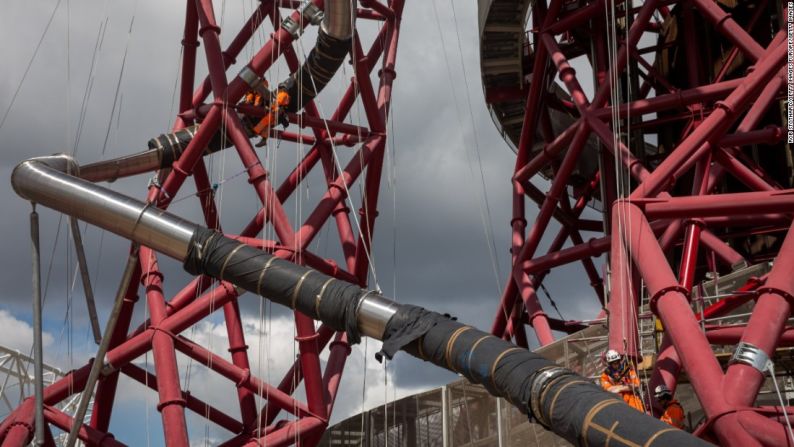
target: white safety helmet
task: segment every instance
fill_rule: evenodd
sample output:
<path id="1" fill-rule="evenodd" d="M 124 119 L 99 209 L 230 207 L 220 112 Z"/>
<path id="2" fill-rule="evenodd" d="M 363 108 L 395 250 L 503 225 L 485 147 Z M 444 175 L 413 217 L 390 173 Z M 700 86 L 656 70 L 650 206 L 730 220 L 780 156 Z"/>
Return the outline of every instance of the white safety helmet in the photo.
<path id="1" fill-rule="evenodd" d="M 611 349 L 606 352 L 605 357 L 606 363 L 610 363 L 621 360 L 621 355 L 616 351 L 617 350 Z"/>
<path id="2" fill-rule="evenodd" d="M 655 387 L 654 394 L 657 399 L 664 397 L 672 397 L 672 393 L 666 385 L 662 384 Z"/>

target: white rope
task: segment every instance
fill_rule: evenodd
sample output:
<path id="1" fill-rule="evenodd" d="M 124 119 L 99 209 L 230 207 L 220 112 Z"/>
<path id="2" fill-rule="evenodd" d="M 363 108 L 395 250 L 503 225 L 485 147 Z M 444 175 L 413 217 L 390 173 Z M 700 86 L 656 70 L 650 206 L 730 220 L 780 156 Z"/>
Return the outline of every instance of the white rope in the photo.
<path id="1" fill-rule="evenodd" d="M 767 368 L 770 372 L 773 384 L 777 394 L 786 423 L 787 428 L 790 439 L 794 442 L 794 431 L 792 431 L 792 427 L 789 418 L 786 408 L 787 403 L 785 402 L 781 393 L 776 379 L 774 364 L 770 359 L 767 363 Z"/>

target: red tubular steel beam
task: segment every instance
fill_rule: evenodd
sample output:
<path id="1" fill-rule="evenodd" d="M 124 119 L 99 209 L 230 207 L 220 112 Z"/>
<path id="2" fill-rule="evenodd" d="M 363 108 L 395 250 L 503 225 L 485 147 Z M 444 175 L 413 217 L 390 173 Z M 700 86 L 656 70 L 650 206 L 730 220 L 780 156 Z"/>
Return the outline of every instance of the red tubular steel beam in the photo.
<path id="1" fill-rule="evenodd" d="M 516 284 L 511 277 L 504 289 L 491 330 L 492 334 L 499 336 L 506 334 L 512 334 L 518 322 L 513 320 L 507 321 L 508 313 L 513 314 L 508 306 L 513 307 L 516 293 Z M 523 219 L 524 212 L 523 195 L 518 196 L 514 194 L 514 209 L 518 211 L 520 218 L 514 218 L 512 223 L 513 229 L 513 245 L 510 251 L 513 255 L 512 264 L 514 268 L 519 265 L 516 261 L 520 248 L 523 243 L 523 230 L 527 222 Z M 597 174 L 582 194 L 577 200 L 573 210 L 573 216 L 578 217 L 584 209 L 588 201 L 598 184 L 601 175 Z M 563 246 L 568 236 L 567 230 L 562 228 L 550 246 L 547 255 L 537 259 L 555 256 Z M 526 274 L 533 274 L 535 278 L 533 288 L 539 286 L 543 279 L 542 268 L 535 271 L 526 270 Z M 592 286 L 597 289 L 597 294 L 603 303 L 603 290 L 601 290 L 602 282 Z M 521 186 L 514 182 L 514 188 L 521 192 Z M 590 255 L 585 255 L 572 260 L 582 260 Z"/>
<path id="2" fill-rule="evenodd" d="M 78 439 L 91 446 L 110 447 L 125 447 L 126 445 L 115 440 L 111 434 L 98 431 L 82 423 L 78 433 Z M 48 405 L 44 407 L 45 418 L 48 422 L 67 432 L 69 431 L 73 423 L 73 418 L 54 407 Z"/>
<path id="3" fill-rule="evenodd" d="M 517 156 L 514 170 L 516 174 L 529 160 L 529 153 L 534 140 L 543 92 L 544 79 L 546 74 L 546 65 L 547 51 L 545 47 L 539 43 L 539 39 L 536 34 L 536 41 L 532 72 L 534 81 L 530 85 L 525 106 L 525 113 L 517 149 Z M 545 11 L 545 2 L 533 4 L 533 20 L 536 27 L 543 28 L 549 25 L 554 21 L 562 6 L 562 2 L 558 0 L 551 2 L 549 12 Z M 525 180 L 530 178 L 533 174 L 526 176 Z M 523 219 L 523 212 L 519 218 Z"/>
<path id="4" fill-rule="evenodd" d="M 320 368 L 319 347 L 317 342 L 318 334 L 316 333 L 313 320 L 300 312 L 294 311 L 297 339 L 300 355 L 299 360 L 304 378 L 304 383 L 308 405 L 308 410 L 316 416 L 323 420 L 328 421 L 328 416 L 326 402 L 322 381 L 322 377 Z"/>
<path id="5" fill-rule="evenodd" d="M 384 125 L 387 122 L 389 114 L 392 95 L 393 82 L 396 77 L 396 72 L 395 70 L 399 37 L 402 14 L 405 2 L 404 0 L 392 0 L 391 5 L 394 15 L 394 19 L 386 21 L 387 39 L 388 45 L 385 50 L 383 65 L 379 73 L 380 83 L 377 101 L 378 110 L 382 117 Z"/>
<path id="6" fill-rule="evenodd" d="M 198 20 L 196 10 L 196 5 L 194 1 L 188 1 L 186 4 L 185 23 L 182 43 L 183 49 L 183 54 L 181 70 L 180 97 L 179 112 L 182 113 L 188 110 L 192 107 L 192 103 L 191 99 L 195 77 L 196 55 L 198 44 Z M 186 124 L 178 114 L 174 126 L 174 131 L 183 128 Z"/>
<path id="7" fill-rule="evenodd" d="M 376 208 L 378 200 L 380 182 L 385 149 L 385 139 L 383 139 L 378 147 L 368 168 L 365 180 L 365 194 L 363 198 L 361 233 L 356 246 L 354 275 L 358 277 L 361 284 L 366 283 L 375 219 L 378 213 Z M 380 118 L 381 127 L 369 126 L 375 131 L 385 131 L 391 97 L 391 90 L 393 81 L 396 76 L 395 69 L 397 46 L 399 38 L 399 28 L 404 2 L 400 1 L 392 2 L 393 14 L 386 22 L 388 41 L 384 54 L 384 64 L 379 73 L 380 80 L 376 105 Z M 361 91 L 362 98 L 367 102 L 365 92 Z M 360 42 L 355 38 L 356 45 L 360 48 Z M 361 66 L 360 61 L 356 66 Z M 378 3 L 374 0 L 373 5 Z M 364 77 L 369 78 L 368 74 Z M 362 67 L 366 70 L 366 66 Z"/>
<path id="8" fill-rule="evenodd" d="M 601 14 L 607 2 L 604 0 L 596 0 L 586 5 L 575 9 L 544 29 L 544 32 L 554 35 L 560 34 L 579 27 L 593 19 L 597 14 Z"/>
<path id="9" fill-rule="evenodd" d="M 262 0 L 259 5 L 252 13 L 248 20 L 240 30 L 236 36 L 223 53 L 224 70 L 233 64 L 236 58 L 259 27 L 264 20 L 269 17 L 273 6 L 273 0 Z M 207 75 L 194 94 L 191 102 L 192 108 L 199 107 L 202 103 L 212 91 L 210 76 Z M 191 81 L 190 88 L 194 85 Z"/>
<path id="10" fill-rule="evenodd" d="M 239 307 L 235 299 L 223 305 L 224 318 L 226 323 L 227 334 L 232 361 L 234 365 L 245 370 L 250 368 L 240 315 Z M 194 171 L 194 178 L 196 182 L 196 186 L 199 191 L 207 191 L 208 196 L 202 197 L 201 203 L 207 225 L 210 228 L 220 230 L 220 223 L 214 201 L 213 190 L 210 186 L 203 160 L 199 160 Z M 256 407 L 253 392 L 238 386 L 237 393 L 244 427 L 252 427 L 256 420 Z"/>
<path id="11" fill-rule="evenodd" d="M 730 15 L 724 11 L 715 3 L 708 0 L 692 0 L 692 4 L 704 15 L 706 19 L 712 22 L 718 32 L 736 45 L 751 60 L 756 61 L 760 59 L 764 50 L 747 32 L 732 19 Z"/>
<path id="12" fill-rule="evenodd" d="M 233 433 L 238 433 L 244 430 L 244 425 L 239 421 L 221 411 L 216 408 L 186 392 L 182 392 L 182 397 L 186 403 L 186 407 L 196 414 L 205 418 L 223 428 Z M 156 391 L 158 389 L 156 376 L 131 363 L 122 367 L 121 370 L 125 375 L 151 389 Z"/>
<path id="13" fill-rule="evenodd" d="M 297 442 L 299 446 L 302 445 L 301 441 L 315 434 L 319 431 L 321 432 L 326 426 L 325 422 L 317 418 L 311 417 L 306 417 L 294 422 L 289 422 L 284 426 L 258 439 L 253 440 L 243 445 L 246 447 L 258 447 L 262 446 L 275 447 L 283 447 Z"/>
<path id="14" fill-rule="evenodd" d="M 664 384 L 673 392 L 675 392 L 678 377 L 681 367 L 680 359 L 670 340 L 669 334 L 665 334 L 662 341 L 654 368 L 648 383 L 649 389 L 655 389 L 656 385 Z M 726 297 L 711 305 L 702 311 L 702 318 L 706 319 L 724 315 L 739 307 L 757 295 L 750 293 L 766 282 L 766 276 L 759 278 L 750 278 L 743 286 L 736 290 L 734 295 Z M 701 321 L 701 313 L 695 318 Z"/>
<path id="15" fill-rule="evenodd" d="M 355 78 L 361 100 L 370 130 L 375 134 L 381 134 L 385 132 L 385 121 L 382 116 L 378 113 L 375 92 L 374 88 L 365 64 L 358 60 L 353 62 L 355 63 Z M 363 54 L 363 50 L 358 33 L 356 30 L 353 35 L 354 52 L 358 54 Z"/>
<path id="16" fill-rule="evenodd" d="M 26 398 L 23 402 L 12 414 L 8 416 L 4 422 L 3 430 L 0 435 L 5 437 L 2 440 L 2 447 L 22 447 L 27 446 L 34 436 L 34 415 L 35 411 L 33 398 Z"/>
<path id="17" fill-rule="evenodd" d="M 684 294 L 685 290 L 679 286 L 672 271 L 667 265 L 665 256 L 657 242 L 649 225 L 639 208 L 627 202 L 619 202 L 614 205 L 621 208 L 621 212 L 627 222 L 623 230 L 633 261 L 645 282 L 651 297 L 651 308 L 662 320 L 681 359 L 681 363 L 687 371 L 692 384 L 707 417 L 717 419 L 713 421 L 714 432 L 726 446 L 758 445 L 757 441 L 736 423 L 735 413 L 730 413 L 733 408 L 725 399 L 721 384 L 723 375 L 719 364 L 713 355 L 709 344 L 701 330 Z"/>
<path id="18" fill-rule="evenodd" d="M 679 284 L 690 293 L 694 283 L 695 270 L 698 257 L 698 249 L 703 222 L 693 218 L 687 226 L 684 238 L 684 248 L 682 253 L 679 271 Z M 710 169 L 711 159 L 710 155 L 699 162 L 693 181 L 692 191 L 693 195 L 698 195 L 702 196 L 707 194 L 708 178 L 708 173 Z"/>
<path id="19" fill-rule="evenodd" d="M 743 411 L 738 413 L 737 419 L 742 426 L 759 441 L 765 446 L 772 447 L 781 447 L 785 446 L 790 447 L 794 444 L 794 439 L 791 438 L 784 424 L 765 417 L 753 411 Z"/>
<path id="20" fill-rule="evenodd" d="M 229 343 L 229 351 L 232 358 L 232 362 L 235 366 L 244 370 L 250 370 L 250 364 L 247 352 L 248 347 L 245 341 L 242 321 L 239 306 L 236 299 L 227 303 L 223 307 L 224 319 L 226 323 L 227 335 Z M 256 422 L 257 413 L 255 399 L 254 395 L 252 391 L 242 387 L 238 387 L 237 392 L 243 426 L 250 429 Z"/>
<path id="21" fill-rule="evenodd" d="M 745 330 L 746 326 L 706 326 L 706 336 L 710 343 L 720 345 L 734 345 L 740 342 Z M 794 346 L 794 328 L 789 327 L 785 329 L 780 333 L 778 341 L 778 346 Z"/>
<path id="22" fill-rule="evenodd" d="M 361 5 L 371 9 L 377 12 L 384 17 L 392 20 L 395 16 L 395 12 L 391 9 L 376 0 L 361 0 Z"/>
<path id="23" fill-rule="evenodd" d="M 155 368 L 158 379 L 158 389 L 159 400 L 158 409 L 161 413 L 164 432 L 164 439 L 167 445 L 188 447 L 189 443 L 184 412 L 185 402 L 182 395 L 173 340 L 169 334 L 155 330 L 151 340 Z M 155 253 L 147 247 L 141 245 L 139 259 L 142 272 L 141 282 L 145 289 L 151 317 L 152 328 L 158 328 L 166 317 L 165 308 L 165 301 L 162 291 L 162 281 L 163 277 L 159 270 Z"/>
<path id="24" fill-rule="evenodd" d="M 520 252 L 513 270 L 513 276 L 518 286 L 518 292 L 527 307 L 530 321 L 542 346 L 551 343 L 554 339 L 545 316 L 531 287 L 531 282 L 528 277 L 520 268 L 516 268 L 523 260 L 531 258 L 534 254 L 539 244 L 543 233 L 546 229 L 552 216 L 553 211 L 560 196 L 564 191 L 567 180 L 574 168 L 579 156 L 584 148 L 588 134 L 587 127 L 580 127 L 553 181 L 547 197 L 543 204 Z"/>
<path id="25" fill-rule="evenodd" d="M 713 217 L 739 215 L 748 215 L 778 213 L 791 213 L 794 209 L 794 189 L 782 190 L 724 194 L 708 196 L 695 196 L 673 197 L 665 199 L 637 200 L 631 201 L 640 206 L 649 218 Z"/>
<path id="26" fill-rule="evenodd" d="M 333 182 L 329 183 L 329 190 L 324 194 L 319 203 L 296 234 L 295 240 L 300 241 L 303 246 L 308 246 L 316 235 L 318 230 L 333 211 L 338 203 L 347 196 L 346 190 L 358 177 L 369 162 L 373 153 L 384 137 L 374 136 L 365 143 L 360 150 L 350 161 L 343 171 Z"/>
<path id="27" fill-rule="evenodd" d="M 158 200 L 158 205 L 164 208 L 168 205 L 198 159 L 202 157 L 204 149 L 220 125 L 225 107 L 219 105 L 212 108 L 204 119 L 200 128 L 194 137 L 184 150 L 178 161 L 174 163 L 172 171 L 163 184 L 161 194 Z M 280 27 L 273 35 L 272 39 L 265 44 L 256 54 L 246 67 L 260 75 L 270 67 L 277 58 L 292 41 L 292 36 L 287 31 Z M 236 104 L 249 88 L 246 82 L 237 76 L 229 85 L 225 92 L 216 98 L 226 104 Z M 300 12 L 296 11 L 290 17 L 297 23 L 308 24 L 300 19 Z M 214 68 L 210 60 L 207 64 Z"/>
<path id="28" fill-rule="evenodd" d="M 223 285 L 213 289 L 188 304 L 181 310 L 164 319 L 158 327 L 158 330 L 175 334 L 183 331 L 207 316 L 215 310 L 220 308 L 227 302 L 236 298 L 236 294 L 229 291 L 233 288 L 227 283 L 222 283 Z M 150 348 L 153 329 L 147 329 L 141 333 L 131 337 L 117 347 L 108 351 L 105 361 L 113 367 L 117 367 L 129 362 L 143 354 Z"/>
<path id="29" fill-rule="evenodd" d="M 261 203 L 270 216 L 275 232 L 284 244 L 290 246 L 295 245 L 295 235 L 286 213 L 276 195 L 268 178 L 269 174 L 264 168 L 255 152 L 238 116 L 227 111 L 224 115 L 228 126 L 227 130 L 248 173 L 249 181 L 254 187 Z"/>
<path id="30" fill-rule="evenodd" d="M 580 128 L 586 125 L 580 120 L 579 124 L 575 124 L 570 126 L 556 137 L 551 143 L 544 145 L 541 151 L 525 164 L 516 170 L 512 180 L 522 183 L 526 181 L 542 170 L 544 167 L 550 163 L 566 148 Z"/>
<path id="31" fill-rule="evenodd" d="M 651 174 L 620 140 L 616 149 L 611 133 L 604 123 L 597 120 L 590 120 L 594 130 L 605 146 L 619 158 L 623 165 L 627 167 L 632 176 L 644 184 Z M 706 229 L 700 236 L 703 244 L 718 255 L 727 265 L 735 265 L 745 260 L 741 255 Z M 683 223 L 679 221 L 671 224 L 661 239 L 662 248 L 667 249 L 678 236 Z M 665 192 L 659 192 L 659 198 L 670 198 L 669 194 Z"/>
<path id="32" fill-rule="evenodd" d="M 174 341 L 175 347 L 184 354 L 235 383 L 252 391 L 283 410 L 300 417 L 307 416 L 315 416 L 306 405 L 274 387 L 251 375 L 250 371 L 240 369 L 228 361 L 181 336 L 175 336 Z"/>
<path id="33" fill-rule="evenodd" d="M 593 109 L 597 109 L 603 107 L 607 102 L 612 89 L 611 79 L 618 79 L 621 73 L 625 70 L 628 60 L 627 56 L 629 48 L 636 48 L 638 43 L 660 2 L 656 0 L 649 0 L 641 6 L 637 15 L 634 19 L 628 32 L 627 39 L 619 48 L 616 56 L 610 70 L 610 74 L 598 88 L 592 102 Z"/>
<path id="34" fill-rule="evenodd" d="M 760 176 L 754 171 L 745 165 L 730 153 L 724 150 L 718 150 L 714 152 L 715 160 L 730 174 L 752 190 L 759 191 L 769 191 L 777 189 L 765 179 Z"/>
<path id="35" fill-rule="evenodd" d="M 790 228 L 768 277 L 766 284 L 758 289 L 760 295 L 754 307 L 741 341 L 758 349 L 769 357 L 772 357 L 779 341 L 778 337 L 785 328 L 786 321 L 791 313 L 791 305 L 789 301 L 794 295 L 794 277 L 791 273 L 794 269 L 794 231 Z M 740 406 L 752 405 L 766 374 L 747 364 L 737 362 L 729 365 L 725 378 L 725 393 L 727 401 Z"/>
<path id="36" fill-rule="evenodd" d="M 354 272 L 356 267 L 355 238 L 351 223 L 349 214 L 350 210 L 345 200 L 341 200 L 336 206 L 332 213 L 336 223 L 337 231 L 341 246 L 343 255 L 349 272 Z M 323 170 L 327 182 L 331 182 L 338 176 L 338 170 L 336 164 L 332 147 L 325 145 L 319 148 Z M 351 273 L 352 283 L 358 283 L 358 278 L 352 273 Z"/>
<path id="37" fill-rule="evenodd" d="M 745 78 L 739 78 L 716 83 L 659 95 L 652 98 L 637 100 L 616 106 L 618 109 L 617 113 L 620 118 L 625 118 L 630 115 L 636 116 L 675 109 L 686 109 L 689 105 L 723 99 L 744 82 Z M 607 106 L 593 110 L 593 116 L 603 120 L 611 119 L 614 106 Z"/>
<path id="38" fill-rule="evenodd" d="M 644 197 L 654 197 L 668 185 L 675 172 L 683 168 L 687 163 L 692 164 L 696 158 L 694 154 L 705 144 L 722 136 L 740 115 L 758 95 L 763 88 L 778 72 L 786 54 L 786 47 L 779 44 L 776 48 L 772 49 L 768 56 L 760 60 L 753 71 L 746 77 L 746 81 L 739 86 L 723 101 L 717 103 L 717 108 L 704 120 L 702 124 L 683 141 L 635 190 L 631 195 L 632 199 L 636 199 Z"/>
<path id="39" fill-rule="evenodd" d="M 237 114 L 230 113 L 225 103 L 215 106 L 220 108 L 222 120 L 226 125 L 226 129 L 242 161 L 248 172 L 249 180 L 253 185 L 261 201 L 272 214 L 272 220 L 275 231 L 284 244 L 293 245 L 294 235 L 292 228 L 280 202 L 274 200 L 275 195 L 267 178 L 268 174 L 259 160 Z M 199 33 L 205 44 L 206 58 L 212 86 L 213 94 L 217 101 L 222 99 L 228 92 L 228 87 L 225 75 L 225 67 L 220 45 L 220 30 L 215 19 L 211 0 L 199 0 L 198 16 L 201 26 Z M 183 154 L 177 162 L 181 161 L 186 154 Z M 202 126 L 196 136 L 202 131 Z M 185 151 L 190 148 L 190 143 Z"/>
<path id="40" fill-rule="evenodd" d="M 610 299 L 607 304 L 608 316 L 608 340 L 609 348 L 628 356 L 635 361 L 639 360 L 637 314 L 638 299 L 635 293 L 636 287 L 632 280 L 632 273 L 631 264 L 627 248 L 634 249 L 634 247 L 627 247 L 622 235 L 627 224 L 626 217 L 620 214 L 625 211 L 623 206 L 614 206 L 612 210 L 612 236 L 610 255 L 610 263 L 611 277 L 610 286 L 611 292 Z"/>
<path id="41" fill-rule="evenodd" d="M 556 267 L 584 259 L 588 257 L 596 257 L 610 250 L 611 236 L 602 237 L 602 238 L 592 239 L 584 243 L 549 253 L 545 255 L 521 263 L 520 268 L 528 274 L 534 275 Z"/>
<path id="42" fill-rule="evenodd" d="M 351 348 L 347 341 L 347 335 L 344 333 L 337 333 L 334 340 L 331 344 L 329 357 L 323 377 L 323 385 L 324 385 L 328 403 L 327 414 L 331 414 L 341 381 L 345 363 L 347 358 L 351 352 Z"/>
<path id="43" fill-rule="evenodd" d="M 371 242 L 373 237 L 375 220 L 378 214 L 377 208 L 378 196 L 385 150 L 385 140 L 381 140 L 381 142 L 376 149 L 368 168 L 364 181 L 365 185 L 362 207 L 359 211 L 360 217 L 361 231 L 356 245 L 355 256 L 355 268 L 353 273 L 357 278 L 360 285 L 365 284 L 368 276 L 368 269 L 370 265 L 371 247 Z"/>
<path id="44" fill-rule="evenodd" d="M 291 394 L 295 391 L 303 379 L 303 374 L 301 369 L 301 365 L 299 361 L 295 361 L 291 367 L 283 377 L 277 388 L 284 393 Z M 265 405 L 260 413 L 260 426 L 267 427 L 271 425 L 277 416 L 280 409 L 272 405 Z M 317 342 L 321 350 L 324 349 L 334 334 L 333 330 L 322 324 L 317 332 L 318 334 Z"/>

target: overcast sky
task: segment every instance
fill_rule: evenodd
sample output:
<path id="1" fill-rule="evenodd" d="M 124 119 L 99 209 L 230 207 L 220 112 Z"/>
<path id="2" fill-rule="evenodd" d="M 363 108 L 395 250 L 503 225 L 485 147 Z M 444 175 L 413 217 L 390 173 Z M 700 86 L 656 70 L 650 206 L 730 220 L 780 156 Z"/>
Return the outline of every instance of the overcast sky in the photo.
<path id="1" fill-rule="evenodd" d="M 488 331 L 509 266 L 510 175 L 515 157 L 495 129 L 484 103 L 479 72 L 476 2 L 455 2 L 455 22 L 450 0 L 409 1 L 404 14 L 393 97 L 389 150 L 382 185 L 373 256 L 378 283 L 387 296 L 458 316 L 462 320 Z M 9 179 L 12 167 L 28 157 L 72 151 L 82 164 L 145 150 L 147 140 L 169 129 L 173 120 L 183 18 L 183 2 L 29 1 L 9 0 L 0 16 L 0 59 L 0 115 L 10 110 L 0 130 L 0 178 Z M 55 213 L 41 208 L 42 260 L 47 287 L 45 314 L 47 335 L 46 360 L 65 369 L 83 365 L 96 349 L 87 323 L 82 290 L 74 274 L 75 257 L 64 221 Z M 0 188 L 4 216 L 0 221 L 5 257 L 0 274 L 0 343 L 23 351 L 30 350 L 30 257 L 28 215 L 30 207 L 8 188 Z M 366 357 L 361 346 L 350 357 L 334 421 L 391 398 L 446 383 L 455 376 L 399 354 L 386 371 L 372 357 L 378 342 L 370 342 Z M 275 383 L 293 358 L 292 324 L 285 311 L 264 304 L 249 294 L 240 298 L 255 372 Z M 219 184 L 219 199 L 225 231 L 238 232 L 259 206 L 232 150 L 209 159 L 212 181 Z M 125 383 L 111 426 L 117 437 L 133 444 L 162 445 L 156 394 L 143 392 L 141 386 Z M 91 227 L 82 227 L 102 322 L 107 316 L 129 243 Z M 566 319 L 593 317 L 598 306 L 580 266 L 556 270 L 545 283 Z M 200 389 L 196 394 L 236 414 L 233 386 L 198 367 L 180 358 L 185 385 Z M 308 148 L 286 143 L 276 146 L 273 142 L 259 154 L 276 179 L 282 178 Z M 294 222 L 306 217 L 324 189 L 317 171 L 285 208 Z M 188 335 L 226 356 L 225 329 L 219 314 L 190 329 Z M 227 32 L 236 32 L 255 2 L 248 0 L 215 2 L 218 20 Z M 347 64 L 319 98 L 319 106 L 327 116 L 334 109 L 352 69 Z M 190 180 L 171 210 L 197 222 L 201 219 Z M 336 230 L 331 223 L 310 247 L 314 252 L 338 259 Z M 191 438 L 198 444 L 223 438 L 228 434 L 191 416 Z M 189 279 L 176 262 L 161 258 L 168 293 L 176 292 Z M 149 175 L 114 182 L 110 187 L 142 199 Z M 26 70 L 57 3 L 57 10 L 30 69 Z M 366 45 L 376 30 L 371 24 L 358 24 Z M 283 65 L 277 65 L 267 76 L 275 83 L 286 75 Z M 301 42 L 305 52 L 310 51 L 316 33 L 310 30 Z M 348 122 L 364 124 L 363 110 L 354 108 Z M 352 154 L 351 148 L 337 148 L 342 163 Z M 128 423 L 130 417 L 146 423 L 146 432 Z M 271 32 L 266 26 L 254 41 L 258 45 Z M 249 46 L 237 61 L 245 63 L 253 50 Z M 145 306 L 139 305 L 136 323 L 144 319 Z M 141 358 L 137 362 L 152 369 L 151 358 Z M 497 259 L 488 254 L 492 243 Z M 199 66 L 199 80 L 207 70 Z M 228 74 L 238 73 L 239 63 Z M 358 198 L 358 185 L 351 192 Z"/>

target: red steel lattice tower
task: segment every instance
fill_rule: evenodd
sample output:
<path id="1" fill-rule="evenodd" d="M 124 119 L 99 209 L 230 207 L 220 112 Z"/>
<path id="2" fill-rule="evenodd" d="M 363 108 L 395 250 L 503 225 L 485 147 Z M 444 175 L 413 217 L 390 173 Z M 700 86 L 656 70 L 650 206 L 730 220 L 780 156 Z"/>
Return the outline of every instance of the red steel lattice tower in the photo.
<path id="1" fill-rule="evenodd" d="M 586 325 L 552 318 L 543 310 L 536 292 L 551 269 L 580 262 L 602 310 L 597 318 L 608 322 L 609 346 L 639 362 L 637 325 L 642 296 L 649 297 L 649 309 L 661 322 L 663 333 L 650 380 L 650 388 L 663 382 L 674 390 L 683 369 L 706 415 L 696 434 L 724 445 L 792 445 L 783 419 L 793 408 L 755 406 L 757 396 L 777 352 L 791 343 L 789 320 L 794 289 L 794 232 L 790 230 L 793 192 L 791 147 L 786 141 L 786 3 L 766 1 L 687 0 L 628 2 L 601 0 L 552 0 L 545 2 L 479 1 L 482 72 L 485 96 L 495 122 L 517 153 L 513 174 L 512 268 L 492 326 L 492 333 L 527 347 L 526 326 L 532 328 L 541 346 L 555 341 L 553 331 L 574 332 Z M 702 309 L 693 301 L 698 283 L 773 260 L 771 272 L 753 277 Z M 711 322 L 743 306 L 752 313 L 741 324 L 721 325 Z M 603 221 L 581 217 L 591 199 L 603 207 Z M 525 202 L 527 198 L 539 205 L 538 215 L 528 223 Z M 529 181 L 538 173 L 550 180 L 546 193 Z M 720 363 L 713 351 L 718 346 L 729 347 L 730 361 Z M 547 254 L 537 251 L 546 233 L 552 233 Z M 594 259 L 606 253 L 609 263 L 602 268 Z M 599 232 L 601 236 L 585 241 L 582 232 Z M 552 218 L 560 223 L 561 230 L 552 232 Z"/>
<path id="2" fill-rule="evenodd" d="M 80 175 L 95 181 L 160 169 L 160 182 L 151 182 L 146 199 L 152 206 L 166 209 L 189 178 L 194 182 L 207 227 L 220 229 L 218 209 L 203 156 L 227 146 L 235 148 L 262 206 L 244 229 L 231 235 L 246 243 L 352 283 L 365 286 L 368 280 L 369 258 L 387 135 L 387 123 L 404 0 L 314 0 L 310 1 L 262 0 L 225 50 L 221 49 L 220 32 L 211 0 L 186 1 L 178 116 L 172 134 L 165 136 L 166 151 L 138 154 L 135 163 L 123 158 L 86 167 Z M 114 327 L 96 388 L 90 422 L 79 426 L 78 437 L 87 445 L 124 445 L 108 432 L 119 378 L 122 374 L 157 391 L 166 445 L 190 446 L 184 412 L 191 411 L 234 434 L 222 445 L 316 445 L 328 423 L 350 348 L 344 333 L 337 333 L 298 312 L 294 313 L 298 358 L 280 382 L 271 384 L 252 373 L 235 286 L 203 276 L 195 278 L 173 296 L 165 296 L 162 288 L 164 277 L 157 264 L 158 254 L 143 246 L 133 246 L 128 280 Z M 253 89 L 268 95 L 260 83 L 267 72 L 282 56 L 291 73 L 299 73 L 301 67 L 296 44 L 304 28 L 320 24 L 322 11 L 333 25 L 350 28 L 343 56 L 354 67 L 354 74 L 331 116 L 321 116 L 306 88 L 320 90 L 333 72 L 307 70 L 313 86 L 307 88 L 299 76 L 294 75 L 302 106 L 282 111 L 297 131 L 267 128 L 272 139 L 305 144 L 310 149 L 289 174 L 280 179 L 267 171 L 250 139 L 252 123 L 257 123 L 270 109 L 252 106 L 240 100 Z M 227 414 L 182 387 L 176 353 L 183 354 L 236 385 L 240 417 Z M 91 371 L 91 362 L 43 389 L 47 432 L 52 426 L 69 432 L 73 419 L 54 406 L 85 389 Z M 230 362 L 180 333 L 213 313 L 222 311 L 228 334 Z M 303 222 L 291 221 L 283 206 L 312 170 L 321 170 L 328 187 L 313 209 L 303 204 L 307 216 Z M 0 423 L 0 442 L 4 446 L 27 446 L 34 434 L 34 407 L 32 397 Z M 343 266 L 308 250 L 310 243 L 333 217 L 345 262 Z M 227 71 L 261 26 L 268 21 L 275 30 L 237 75 Z M 363 190 L 358 229 L 351 224 L 348 193 L 360 177 Z M 369 43 L 359 39 L 354 20 L 379 22 L 377 36 Z M 135 307 L 140 306 L 139 293 L 146 299 L 151 319 L 137 328 L 129 326 Z M 340 172 L 335 163 L 334 146 L 351 147 L 356 151 Z M 366 118 L 366 126 L 349 124 L 348 115 L 358 100 Z M 132 362 L 150 350 L 154 358 L 154 374 L 141 368 Z M 202 46 L 209 73 L 205 80 L 196 79 L 196 62 Z M 323 370 L 319 356 L 326 348 L 330 352 Z M 257 409 L 257 395 L 267 402 Z M 262 239 L 261 234 L 274 234 L 273 240 Z M 301 389 L 304 400 L 293 395 Z M 291 10 L 282 18 L 281 9 Z M 51 434 L 44 441 L 51 444 Z"/>

